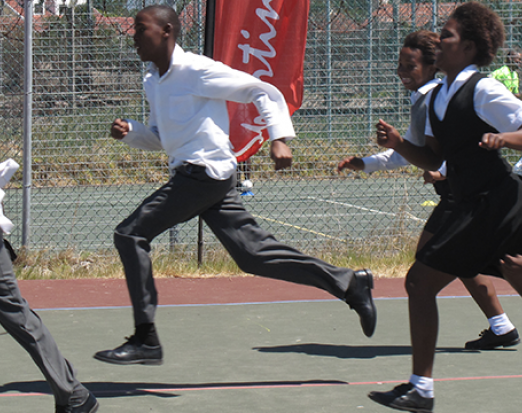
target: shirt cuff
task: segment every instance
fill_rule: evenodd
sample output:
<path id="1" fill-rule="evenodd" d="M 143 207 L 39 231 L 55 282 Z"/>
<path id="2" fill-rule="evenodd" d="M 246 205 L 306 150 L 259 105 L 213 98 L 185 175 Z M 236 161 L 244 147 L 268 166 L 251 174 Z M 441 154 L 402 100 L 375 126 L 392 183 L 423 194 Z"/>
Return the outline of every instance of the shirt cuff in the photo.
<path id="1" fill-rule="evenodd" d="M 125 139 L 130 135 L 131 135 L 131 139 L 129 140 L 132 140 L 132 137 L 135 133 L 137 129 L 139 129 L 140 124 L 136 121 L 131 119 L 124 119 L 128 124 L 129 131 L 128 132 L 122 140 L 123 141 L 125 142 Z"/>
<path id="2" fill-rule="evenodd" d="M 271 141 L 280 139 L 285 138 L 285 141 L 288 141 L 292 139 L 297 136 L 296 135 L 292 124 L 290 120 L 290 122 L 285 122 L 267 126 L 267 131 L 269 136 L 269 140 Z"/>
<path id="3" fill-rule="evenodd" d="M 9 235 L 14 227 L 13 223 L 6 217 L 1 213 L 0 214 L 0 230 L 2 230 L 2 232 Z"/>
<path id="4" fill-rule="evenodd" d="M 446 177 L 447 175 L 447 169 L 446 162 L 443 162 L 441 166 L 438 170 L 438 172 L 440 172 L 442 176 Z"/>
<path id="5" fill-rule="evenodd" d="M 127 134 L 120 141 L 126 143 L 132 146 L 132 143 L 140 138 L 140 136 L 146 133 L 146 127 L 139 122 L 132 119 L 124 119 L 128 124 L 129 130 Z"/>
<path id="6" fill-rule="evenodd" d="M 380 165 L 379 161 L 375 157 L 369 156 L 367 157 L 363 157 L 362 160 L 364 164 L 363 171 L 363 172 L 368 173 L 374 172 L 380 170 Z"/>
<path id="7" fill-rule="evenodd" d="M 8 159 L 7 161 L 1 163 L 0 166 L 0 188 L 2 188 L 7 185 L 7 184 L 10 180 L 19 167 L 19 164 L 17 163 L 12 159 Z"/>
<path id="8" fill-rule="evenodd" d="M 0 189 L 0 230 L 7 234 L 9 234 L 10 233 L 14 226 L 12 222 L 6 217 L 4 216 L 3 212 L 3 208 L 1 203 L 5 195 L 4 191 Z"/>

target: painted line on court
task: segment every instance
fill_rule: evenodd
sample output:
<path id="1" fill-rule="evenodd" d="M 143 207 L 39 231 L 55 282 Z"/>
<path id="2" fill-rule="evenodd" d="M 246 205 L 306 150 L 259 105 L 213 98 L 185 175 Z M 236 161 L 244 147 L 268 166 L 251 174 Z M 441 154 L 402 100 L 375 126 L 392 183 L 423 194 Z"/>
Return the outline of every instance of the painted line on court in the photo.
<path id="1" fill-rule="evenodd" d="M 379 215 L 383 215 L 396 217 L 400 214 L 377 210 L 370 208 L 363 207 L 356 205 L 348 203 L 319 198 L 311 196 L 306 197 L 309 199 L 327 203 L 344 206 L 364 211 L 375 213 Z M 421 222 L 426 222 L 426 219 L 416 217 L 408 212 L 404 212 L 406 218 L 416 221 Z"/>
<path id="2" fill-rule="evenodd" d="M 301 231 L 310 233 L 321 236 L 326 238 L 331 239 L 345 243 L 347 243 L 347 240 L 336 237 L 316 231 L 309 229 L 304 227 L 298 226 L 274 219 L 258 215 L 252 214 L 255 218 L 257 218 L 270 222 L 277 223 L 277 224 L 297 229 Z"/>
<path id="3" fill-rule="evenodd" d="M 295 388 L 326 387 L 376 385 L 404 383 L 404 380 L 371 381 L 361 382 L 348 382 L 332 380 L 332 381 L 289 382 L 261 383 L 231 383 L 199 385 L 184 385 L 169 387 L 154 387 L 153 383 L 150 387 L 144 387 L 139 389 L 103 390 L 92 392 L 97 396 L 111 396 L 154 393 L 166 393 L 196 391 L 223 390 L 243 390 L 266 389 Z M 434 379 L 435 382 L 475 381 L 480 380 L 505 380 L 522 379 L 522 375 L 497 375 L 493 376 L 459 377 L 442 378 Z M 23 397 L 48 396 L 50 393 L 31 392 L 29 393 L 8 393 L 0 394 L 0 398 Z"/>
<path id="4" fill-rule="evenodd" d="M 478 376 L 460 377 L 438 378 L 433 379 L 436 382 L 444 382 L 467 381 L 488 380 L 511 379 L 522 379 L 522 375 L 498 375 L 494 376 Z M 358 382 L 353 382 L 347 383 L 350 385 L 366 385 L 387 384 L 391 384 L 404 383 L 406 380 L 389 380 L 387 381 L 380 381 Z"/>
<path id="5" fill-rule="evenodd" d="M 158 305 L 158 308 L 183 307 L 198 307 L 221 306 L 261 305 L 278 304 L 306 303 L 329 302 L 337 302 L 341 300 L 333 298 L 331 299 L 319 299 L 287 300 L 272 301 L 246 302 L 218 303 L 199 303 L 177 304 L 168 304 Z M 70 311 L 79 310 L 83 311 L 88 310 L 104 310 L 133 308 L 129 305 L 123 305 L 119 306 L 116 305 L 112 306 L 103 306 L 81 307 L 67 307 L 45 308 L 34 308 L 33 310 L 38 312 L 47 311 Z M 382 301 L 407 300 L 407 297 L 374 297 L 373 301 Z M 438 296 L 437 299 L 448 299 L 471 298 L 468 294 L 461 296 Z M 519 297 L 519 294 L 504 294 L 502 295 L 498 295 L 498 297 Z"/>
<path id="6" fill-rule="evenodd" d="M 184 307 L 199 307 L 222 306 L 260 305 L 275 304 L 309 303 L 320 302 L 336 302 L 341 300 L 334 298 L 330 299 L 315 299 L 293 300 L 266 301 L 252 302 L 243 302 L 221 303 L 199 303 L 177 304 L 165 304 L 156 306 L 159 308 Z M 132 310 L 132 306 L 128 305 L 122 306 L 104 306 L 82 307 L 70 307 L 48 308 L 34 308 L 33 310 L 38 312 L 45 311 L 62 311 L 85 310 L 97 310 L 120 309 L 124 309 L 128 308 Z M 381 299 L 379 298 L 374 298 L 374 301 Z"/>

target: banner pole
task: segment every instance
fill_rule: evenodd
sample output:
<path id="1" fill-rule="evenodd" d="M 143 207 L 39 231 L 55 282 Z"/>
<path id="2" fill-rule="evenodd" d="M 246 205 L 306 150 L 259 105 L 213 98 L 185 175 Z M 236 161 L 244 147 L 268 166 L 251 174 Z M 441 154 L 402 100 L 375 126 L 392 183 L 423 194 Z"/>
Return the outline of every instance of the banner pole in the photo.
<path id="1" fill-rule="evenodd" d="M 205 27 L 204 50 L 204 55 L 208 57 L 213 58 L 214 48 L 214 43 L 215 21 L 215 8 L 216 0 L 207 0 L 206 11 Z"/>
<path id="2" fill-rule="evenodd" d="M 204 55 L 211 58 L 213 57 L 214 45 L 214 38 L 215 16 L 215 0 L 207 0 L 206 9 L 205 27 L 204 48 Z M 198 220 L 198 241 L 197 258 L 198 268 L 200 268 L 203 262 L 204 246 L 204 234 L 203 221 L 199 215 Z"/>

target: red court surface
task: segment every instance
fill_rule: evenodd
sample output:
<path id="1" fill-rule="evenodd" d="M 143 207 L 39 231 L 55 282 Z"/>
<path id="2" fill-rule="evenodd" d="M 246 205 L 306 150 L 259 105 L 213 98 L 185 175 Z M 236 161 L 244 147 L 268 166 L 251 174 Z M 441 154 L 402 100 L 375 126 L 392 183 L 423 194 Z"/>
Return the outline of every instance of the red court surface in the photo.
<path id="1" fill-rule="evenodd" d="M 159 305 L 187 305 L 299 301 L 334 299 L 331 295 L 319 289 L 260 277 L 234 277 L 232 278 L 219 278 L 191 279 L 179 278 L 157 279 L 156 286 L 159 293 Z M 18 282 L 23 295 L 34 309 L 59 308 L 77 308 L 130 306 L 125 280 L 76 279 L 78 280 L 26 280 Z M 403 279 L 375 279 L 374 298 L 394 298 L 406 296 Z M 470 296 L 462 283 L 457 280 L 443 290 L 439 296 Z M 498 295 L 517 295 L 510 285 L 502 279 L 492 278 Z"/>

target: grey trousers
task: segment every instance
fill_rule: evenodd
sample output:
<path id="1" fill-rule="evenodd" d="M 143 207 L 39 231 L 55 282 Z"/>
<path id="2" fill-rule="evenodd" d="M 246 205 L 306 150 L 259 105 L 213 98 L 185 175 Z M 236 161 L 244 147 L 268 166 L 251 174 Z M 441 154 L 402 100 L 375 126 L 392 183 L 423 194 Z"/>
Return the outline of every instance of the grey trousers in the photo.
<path id="1" fill-rule="evenodd" d="M 124 268 L 128 288 L 133 307 L 135 325 L 153 322 L 157 305 L 157 293 L 154 283 L 151 259 L 149 255 L 151 241 L 157 236 L 175 225 L 200 215 L 243 271 L 260 276 L 312 286 L 325 290 L 340 299 L 344 298 L 354 272 L 349 269 L 336 267 L 321 260 L 304 254 L 297 250 L 279 242 L 269 233 L 259 227 L 251 214 L 246 211 L 237 192 L 235 174 L 227 180 L 221 181 L 212 179 L 205 173 L 205 168 L 189 164 L 179 167 L 169 182 L 144 200 L 140 206 L 116 228 L 114 236 L 115 245 L 120 255 Z"/>
<path id="2" fill-rule="evenodd" d="M 57 405 L 65 405 L 76 400 L 81 401 L 87 396 L 88 390 L 76 379 L 73 367 L 61 354 L 51 334 L 42 322 L 38 315 L 31 310 L 27 302 L 21 295 L 14 273 L 10 257 L 4 245 L 0 229 L 0 323 L 4 328 L 30 355 L 45 377 L 50 386 Z"/>

